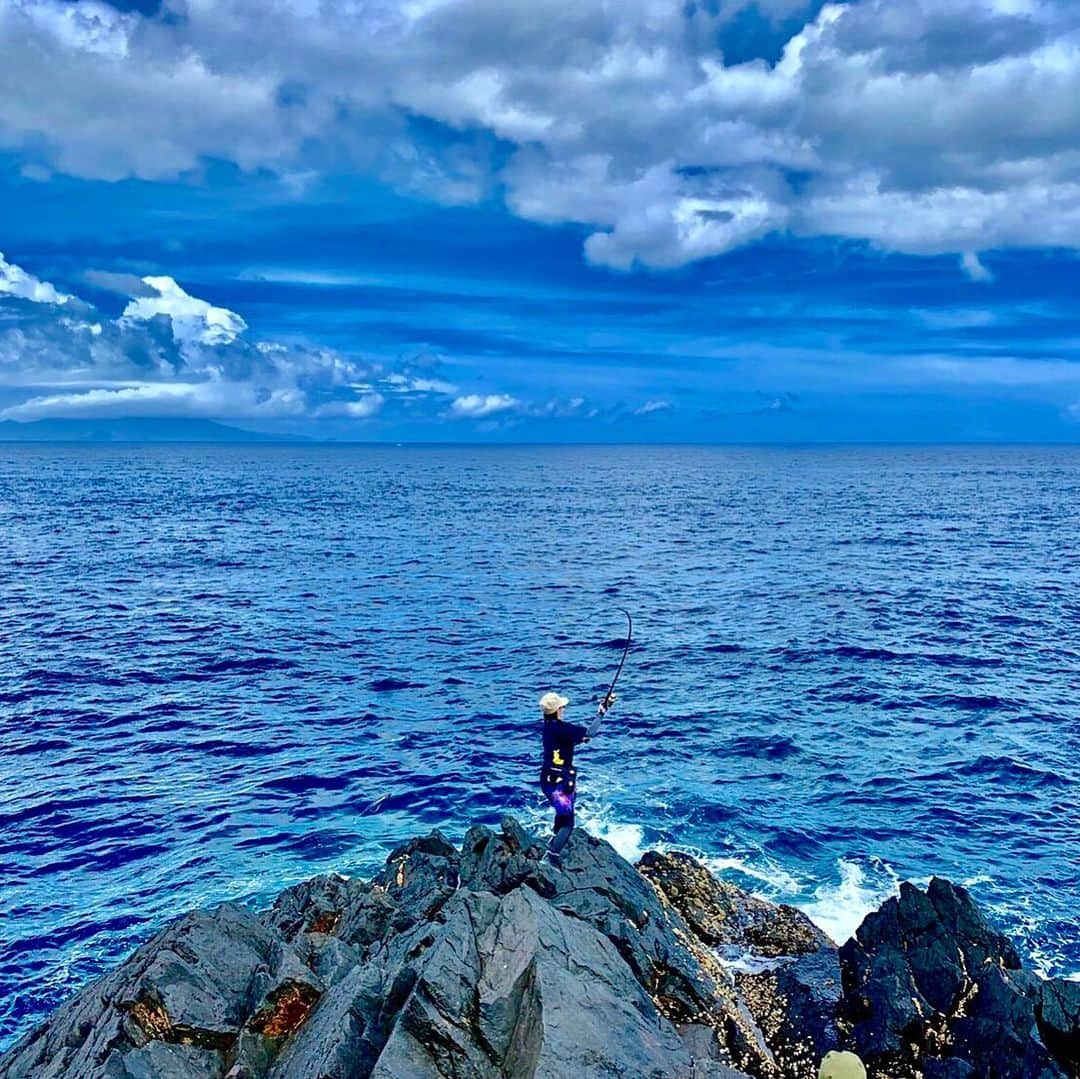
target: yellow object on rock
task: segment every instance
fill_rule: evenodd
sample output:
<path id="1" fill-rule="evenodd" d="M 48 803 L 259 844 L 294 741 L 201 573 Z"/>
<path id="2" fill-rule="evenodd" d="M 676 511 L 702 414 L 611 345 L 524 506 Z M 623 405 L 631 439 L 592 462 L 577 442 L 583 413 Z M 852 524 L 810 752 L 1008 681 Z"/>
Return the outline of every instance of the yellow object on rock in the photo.
<path id="1" fill-rule="evenodd" d="M 855 1053 L 844 1051 L 830 1051 L 825 1056 L 821 1064 L 819 1072 L 819 1079 L 867 1079 L 866 1069 L 859 1057 Z"/>

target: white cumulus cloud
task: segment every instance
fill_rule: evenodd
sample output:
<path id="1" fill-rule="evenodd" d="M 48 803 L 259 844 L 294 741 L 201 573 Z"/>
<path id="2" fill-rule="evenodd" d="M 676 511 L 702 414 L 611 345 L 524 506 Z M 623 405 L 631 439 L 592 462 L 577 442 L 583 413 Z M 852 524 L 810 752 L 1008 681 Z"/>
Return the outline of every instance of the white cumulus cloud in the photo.
<path id="1" fill-rule="evenodd" d="M 1080 9 L 1070 0 L 868 0 L 825 6 L 790 37 L 778 60 L 731 61 L 722 51 L 723 31 L 750 1 L 600 0 L 388 0 L 320 6 L 301 0 L 254 6 L 244 0 L 165 0 L 161 14 L 145 16 L 88 0 L 10 0 L 0 4 L 0 64 L 8 91 L 0 97 L 0 147 L 34 154 L 36 168 L 92 177 L 172 177 L 198 170 L 210 159 L 228 159 L 244 170 L 269 169 L 303 188 L 328 159 L 442 202 L 464 202 L 502 191 L 510 210 L 535 222 L 583 224 L 587 259 L 613 268 L 672 267 L 732 250 L 775 232 L 851 238 L 911 254 L 954 254 L 969 272 L 979 252 L 1011 246 L 1080 246 Z M 765 14 L 788 19 L 812 8 L 795 0 L 757 0 Z"/>
<path id="2" fill-rule="evenodd" d="M 304 415 L 307 403 L 303 393 L 290 386 L 264 390 L 252 384 L 220 382 L 183 383 L 156 382 L 118 388 L 100 387 L 80 392 L 37 396 L 1 411 L 0 419 L 26 421 L 57 417 L 74 418 L 95 418 L 129 416 L 180 416 L 210 418 L 225 416 L 232 418 L 275 418 Z"/>
<path id="3" fill-rule="evenodd" d="M 6 398 L 19 397 L 0 411 L 0 419 L 26 421 L 57 417 L 182 416 L 220 419 L 366 421 L 397 405 L 411 416 L 482 418 L 523 404 L 507 394 L 460 394 L 458 385 L 440 377 L 439 358 L 422 354 L 392 371 L 329 349 L 255 339 L 241 315 L 190 294 L 169 275 L 138 278 L 106 271 L 86 271 L 81 276 L 101 287 L 134 295 L 119 318 L 111 319 L 75 296 L 70 296 L 0 257 L 0 388 Z"/>
<path id="4" fill-rule="evenodd" d="M 330 402 L 342 401 L 342 415 L 361 419 L 373 413 L 371 397 L 357 402 L 353 385 L 372 374 L 372 367 L 327 350 L 245 339 L 246 323 L 239 315 L 190 295 L 170 277 L 147 277 L 141 282 L 152 295 L 133 299 L 119 319 L 109 319 L 88 304 L 30 275 L 16 265 L 4 261 L 0 267 L 0 302 L 8 295 L 37 302 L 19 307 L 9 305 L 0 324 L 0 384 L 9 394 L 21 392 L 27 396 L 4 408 L 0 418 L 25 421 L 54 417 L 118 416 L 123 415 L 278 419 L 311 415 Z"/>
<path id="5" fill-rule="evenodd" d="M 385 398 L 379 393 L 366 393 L 354 400 L 334 401 L 320 407 L 317 414 L 321 416 L 343 416 L 355 419 L 366 419 L 378 414 L 385 403 Z"/>
<path id="6" fill-rule="evenodd" d="M 132 299 L 123 312 L 123 318 L 138 321 L 145 321 L 160 315 L 167 315 L 171 322 L 173 334 L 177 341 L 184 344 L 225 345 L 234 342 L 247 328 L 245 321 L 237 314 L 227 309 L 218 307 L 188 294 L 173 278 L 166 276 L 147 276 L 141 280 L 157 294 L 152 296 L 142 296 Z"/>
<path id="7" fill-rule="evenodd" d="M 518 408 L 522 403 L 516 398 L 504 393 L 495 394 L 471 394 L 458 397 L 453 400 L 450 407 L 450 415 L 459 418 L 482 418 Z"/>
<path id="8" fill-rule="evenodd" d="M 386 377 L 385 382 L 393 391 L 401 393 L 431 393 L 443 395 L 451 395 L 459 393 L 459 386 L 442 379 L 398 373 L 394 373 Z"/>
<path id="9" fill-rule="evenodd" d="M 35 303 L 59 305 L 66 304 L 72 297 L 58 291 L 52 284 L 40 280 L 16 265 L 9 263 L 0 251 L 0 295 L 8 295 L 28 300 Z"/>

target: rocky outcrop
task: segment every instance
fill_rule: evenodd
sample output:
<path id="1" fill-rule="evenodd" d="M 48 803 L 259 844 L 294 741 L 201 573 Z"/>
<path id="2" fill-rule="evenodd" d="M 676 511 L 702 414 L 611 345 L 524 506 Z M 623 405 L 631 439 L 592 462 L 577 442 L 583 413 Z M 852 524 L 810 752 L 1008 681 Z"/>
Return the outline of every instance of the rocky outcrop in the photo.
<path id="1" fill-rule="evenodd" d="M 665 899 L 678 910 L 698 937 L 730 961 L 738 996 L 749 1011 L 769 1047 L 777 1070 L 785 1076 L 813 1079 L 825 1053 L 840 1043 L 836 1022 L 841 986 L 839 960 L 835 944 L 803 914 L 791 906 L 769 904 L 710 874 L 702 865 L 686 854 L 649 852 L 641 859 L 639 870 Z"/>
<path id="2" fill-rule="evenodd" d="M 473 827 L 459 851 L 437 832 L 402 845 L 371 882 L 324 876 L 287 890 L 261 916 L 232 905 L 189 915 L 159 934 L 114 973 L 77 996 L 0 1062 L 2 1079 L 162 1076 L 234 1079 L 324 1079 L 456 1076 L 465 1079 L 511 1076 L 734 1076 L 740 1063 L 767 1070 L 771 1053 L 719 961 L 638 872 L 603 842 L 577 831 L 557 871 L 540 860 L 544 848 L 509 818 L 498 832 Z"/>
<path id="3" fill-rule="evenodd" d="M 841 1018 L 847 1045 L 861 1055 L 871 1075 L 946 1077 L 992 1076 L 996 1079 L 1057 1079 L 1076 1073 L 1069 1061 L 1069 1042 L 1076 1051 L 1077 996 L 1062 989 L 1070 983 L 1045 983 L 1024 969 L 1012 944 L 988 925 L 965 890 L 937 877 L 924 892 L 905 882 L 899 895 L 868 916 L 840 953 L 844 989 Z"/>
<path id="4" fill-rule="evenodd" d="M 1055 979 L 1044 982 L 1040 987 L 1040 998 L 1036 1012 L 1039 1029 L 1047 1046 L 1064 1066 L 1074 1074 L 1080 1076 L 1080 982 Z"/>
<path id="5" fill-rule="evenodd" d="M 459 850 L 437 832 L 402 844 L 370 882 L 325 875 L 287 890 L 261 915 L 233 905 L 187 915 L 154 937 L 113 973 L 86 989 L 0 1060 L 0 1079 L 402 1079 L 600 1076 L 724 1079 L 813 1076 L 827 1049 L 856 1048 L 868 1061 L 871 1076 L 1063 1076 L 1075 1065 L 1078 1005 L 1075 983 L 1042 983 L 1020 971 L 1008 943 L 988 929 L 963 891 L 935 881 L 927 894 L 910 888 L 864 923 L 857 939 L 839 950 L 798 911 L 762 902 L 716 879 L 687 855 L 649 853 L 636 870 L 601 841 L 575 831 L 558 870 L 545 863 L 535 839 L 508 817 L 499 832 L 473 827 Z M 1031 1071 L 988 1064 L 995 1038 Z"/>
<path id="6" fill-rule="evenodd" d="M 84 990 L 0 1061 L 0 1074 L 7 1079 L 72 1079 L 77 1076 L 142 1077 L 169 1075 L 203 1077 L 221 1077 L 225 1055 L 242 1042 L 271 1049 L 300 1027 L 324 992 L 324 983 L 283 939 L 248 910 L 227 905 L 210 912 L 191 912 L 154 937 L 115 972 Z"/>
<path id="7" fill-rule="evenodd" d="M 832 944 L 828 937 L 797 909 L 787 905 L 776 905 L 757 898 L 729 883 L 714 877 L 704 866 L 688 855 L 678 852 L 661 853 L 652 851 L 645 854 L 638 865 L 639 872 L 653 884 L 657 891 L 673 904 L 701 940 L 712 946 L 727 947 L 742 955 L 748 948 L 761 957 L 777 957 L 809 954 Z"/>

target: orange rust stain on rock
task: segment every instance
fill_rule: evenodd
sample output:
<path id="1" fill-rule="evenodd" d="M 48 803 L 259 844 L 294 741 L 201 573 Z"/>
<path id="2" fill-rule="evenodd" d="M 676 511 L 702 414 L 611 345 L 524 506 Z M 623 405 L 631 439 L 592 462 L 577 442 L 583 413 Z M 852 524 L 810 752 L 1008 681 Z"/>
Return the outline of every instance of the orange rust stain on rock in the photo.
<path id="1" fill-rule="evenodd" d="M 298 983 L 290 983 L 283 988 L 271 1002 L 257 1015 L 252 1020 L 250 1026 L 253 1031 L 268 1037 L 284 1037 L 292 1034 L 305 1023 L 319 995 L 312 987 Z"/>
<path id="2" fill-rule="evenodd" d="M 325 934 L 333 934 L 340 922 L 342 916 L 340 912 L 334 911 L 322 913 L 314 919 L 309 929 L 309 932 Z"/>

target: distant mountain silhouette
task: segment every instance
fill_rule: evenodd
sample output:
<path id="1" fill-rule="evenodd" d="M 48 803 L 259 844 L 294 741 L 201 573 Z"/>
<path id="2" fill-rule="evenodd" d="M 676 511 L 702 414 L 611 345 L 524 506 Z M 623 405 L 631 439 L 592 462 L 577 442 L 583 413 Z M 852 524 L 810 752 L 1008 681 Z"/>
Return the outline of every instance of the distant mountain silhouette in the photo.
<path id="1" fill-rule="evenodd" d="M 123 417 L 95 419 L 50 419 L 26 422 L 0 421 L 0 442 L 25 441 L 71 441 L 100 443 L 115 442 L 246 442 L 307 441 L 301 437 L 263 434 L 204 419 Z"/>

